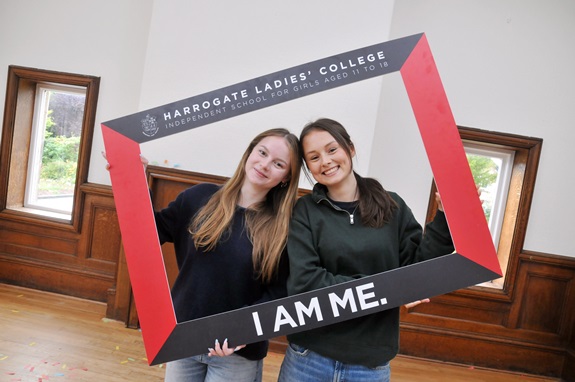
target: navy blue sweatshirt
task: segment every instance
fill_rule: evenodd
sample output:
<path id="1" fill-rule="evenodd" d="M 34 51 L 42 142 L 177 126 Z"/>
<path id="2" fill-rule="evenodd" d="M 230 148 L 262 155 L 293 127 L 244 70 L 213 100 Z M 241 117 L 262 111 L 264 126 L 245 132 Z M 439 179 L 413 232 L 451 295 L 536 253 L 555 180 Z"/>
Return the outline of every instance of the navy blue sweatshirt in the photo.
<path id="1" fill-rule="evenodd" d="M 270 285 L 263 284 L 254 271 L 252 256 L 253 247 L 248 237 L 245 226 L 246 209 L 241 207 L 236 208 L 230 231 L 224 235 L 214 250 L 207 252 L 196 249 L 188 228 L 194 216 L 220 187 L 214 184 L 204 183 L 192 187 L 182 192 L 165 209 L 154 213 L 160 242 L 170 242 L 174 244 L 179 273 L 172 288 L 172 297 L 178 323 L 252 305 L 287 296 L 285 285 L 288 273 L 287 256 L 282 256 L 281 270 Z M 262 341 L 247 346 L 236 353 L 250 360 L 263 359 L 267 355 L 268 341 Z"/>

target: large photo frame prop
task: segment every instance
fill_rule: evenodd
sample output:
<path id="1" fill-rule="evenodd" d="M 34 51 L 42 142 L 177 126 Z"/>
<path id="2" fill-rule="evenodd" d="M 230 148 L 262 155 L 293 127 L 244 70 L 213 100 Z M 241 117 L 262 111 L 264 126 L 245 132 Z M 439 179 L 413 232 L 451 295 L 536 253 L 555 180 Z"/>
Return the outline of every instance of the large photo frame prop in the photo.
<path id="1" fill-rule="evenodd" d="M 422 33 L 355 50 L 298 66 L 172 103 L 102 123 L 102 130 L 125 254 L 149 364 L 153 365 L 207 352 L 215 340 L 227 338 L 231 347 L 327 325 L 403 305 L 412 301 L 435 296 L 501 277 L 500 267 L 459 134 L 426 37 Z M 140 159 L 140 143 L 160 138 L 273 105 L 359 81 L 397 71 L 401 74 L 443 204 L 456 251 L 445 256 L 314 291 L 186 322 L 177 322 L 154 218 L 145 172 Z"/>

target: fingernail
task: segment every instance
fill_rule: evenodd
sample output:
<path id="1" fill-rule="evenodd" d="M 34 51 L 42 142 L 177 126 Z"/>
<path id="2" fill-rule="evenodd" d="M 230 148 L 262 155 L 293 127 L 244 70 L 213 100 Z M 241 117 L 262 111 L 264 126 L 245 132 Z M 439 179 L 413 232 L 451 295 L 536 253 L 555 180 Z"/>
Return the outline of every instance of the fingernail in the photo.
<path id="1" fill-rule="evenodd" d="M 215 344 L 218 344 L 219 342 L 217 338 L 215 341 Z"/>
<path id="2" fill-rule="evenodd" d="M 235 352 L 239 350 L 240 350 L 240 346 L 239 346 L 235 348 L 234 351 Z"/>
<path id="3" fill-rule="evenodd" d="M 215 349 L 212 348 L 208 348 L 208 352 L 210 353 Z"/>
<path id="4" fill-rule="evenodd" d="M 225 344 L 228 340 L 227 337 L 224 341 Z"/>

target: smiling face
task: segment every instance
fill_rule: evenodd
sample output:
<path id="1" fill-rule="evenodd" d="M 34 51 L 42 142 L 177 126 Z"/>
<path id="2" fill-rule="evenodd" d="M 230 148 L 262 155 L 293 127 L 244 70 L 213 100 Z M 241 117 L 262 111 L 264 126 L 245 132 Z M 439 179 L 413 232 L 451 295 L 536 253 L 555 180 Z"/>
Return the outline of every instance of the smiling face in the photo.
<path id="1" fill-rule="evenodd" d="M 330 188 L 335 187 L 339 187 L 348 182 L 353 181 L 353 171 L 351 158 L 355 153 L 352 146 L 349 155 L 346 151 L 329 132 L 321 130 L 313 130 L 306 134 L 302 141 L 304 157 L 307 166 L 314 179 L 318 182 Z"/>
<path id="2" fill-rule="evenodd" d="M 289 180 L 290 172 L 290 151 L 287 142 L 283 137 L 273 136 L 267 136 L 255 145 L 248 158 L 245 165 L 246 181 L 250 182 L 253 187 L 262 190 L 268 191 L 280 183 Z"/>

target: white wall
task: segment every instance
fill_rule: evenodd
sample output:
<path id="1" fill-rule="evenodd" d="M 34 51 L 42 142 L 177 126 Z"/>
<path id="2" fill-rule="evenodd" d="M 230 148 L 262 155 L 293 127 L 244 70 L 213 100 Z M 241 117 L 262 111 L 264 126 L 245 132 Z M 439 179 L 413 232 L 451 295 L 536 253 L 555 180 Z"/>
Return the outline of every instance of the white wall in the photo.
<path id="1" fill-rule="evenodd" d="M 570 69 L 575 57 L 575 4 L 569 0 L 487 0 L 434 0 L 290 1 L 211 2 L 206 0 L 101 0 L 97 2 L 6 0 L 0 2 L 0 104 L 4 104 L 7 68 L 9 64 L 100 76 L 101 82 L 97 119 L 99 123 L 321 58 L 416 33 L 426 32 L 457 123 L 466 126 L 544 138 L 544 144 L 526 241 L 525 249 L 575 257 L 568 235 L 574 230 L 575 207 L 567 193 L 575 187 L 575 179 L 568 160 L 573 137 L 575 77 Z M 284 126 L 299 134 L 302 124 L 321 116 L 336 118 L 347 126 L 358 149 L 357 171 L 379 178 L 386 188 L 399 191 L 422 221 L 432 178 L 400 77 L 392 74 L 303 98 L 141 145 L 143 152 L 152 162 L 226 176 L 230 175 L 251 136 L 269 127 Z M 103 146 L 99 124 L 95 130 L 89 182 L 110 184 L 100 153 Z"/>
<path id="2" fill-rule="evenodd" d="M 90 2 L 67 0 L 36 1 L 30 0 L 1 0 L 0 5 L 0 106 L 0 113 L 3 118 L 7 72 L 9 65 L 14 65 L 81 74 L 92 75 L 101 77 L 100 90 L 92 155 L 90 181 L 109 185 L 109 177 L 103 169 L 104 162 L 101 155 L 103 148 L 99 123 L 105 117 L 120 116 L 138 108 L 152 6 L 152 0 L 105 0 Z"/>
<path id="3" fill-rule="evenodd" d="M 543 138 L 542 152 L 524 249 L 562 255 L 575 256 L 571 238 L 575 230 L 575 205 L 572 196 L 575 185 L 575 175 L 570 158 L 575 137 L 575 76 L 572 71 L 575 60 L 575 2 L 568 0 L 539 1 L 491 0 L 486 1 L 456 0 L 396 0 L 390 39 L 425 31 L 441 76 L 457 125 Z M 400 79 L 395 87 L 383 88 L 378 128 L 374 140 L 374 149 L 370 164 L 370 173 L 380 178 L 387 187 L 398 189 L 409 201 L 420 219 L 424 218 L 428 194 L 431 178 L 429 167 L 424 168 L 428 175 L 424 178 L 417 164 L 425 161 L 409 106 L 399 94 Z M 404 167 L 379 167 L 380 163 L 400 163 L 405 160 Z"/>
<path id="4" fill-rule="evenodd" d="M 304 63 L 388 40 L 394 1 L 363 0 L 352 5 L 343 0 L 316 2 L 297 1 L 287 2 L 256 0 L 248 2 L 222 2 L 175 0 L 107 0 L 87 3 L 70 0 L 54 0 L 47 2 L 28 0 L 3 0 L 0 4 L 0 67 L 7 69 L 9 64 L 100 76 L 101 83 L 89 179 L 93 183 L 111 184 L 100 152 L 104 150 L 99 123 Z M 152 163 L 226 176 L 230 176 L 249 140 L 266 128 L 284 126 L 297 133 L 306 122 L 321 116 L 356 122 L 363 128 L 356 136 L 356 142 L 363 150 L 366 160 L 359 165 L 366 172 L 377 110 L 381 79 L 373 79 L 343 90 L 338 89 L 249 114 L 142 145 L 142 152 Z M 6 76 L 0 76 L 0 89 L 5 89 Z M 0 103 L 4 103 L 5 92 L 1 92 Z M 354 101 L 354 108 L 347 105 L 350 99 Z M 309 187 L 308 182 L 302 182 L 302 187 Z"/>
<path id="5" fill-rule="evenodd" d="M 284 2 L 261 0 L 246 2 L 228 2 L 224 9 L 220 3 L 206 0 L 198 1 L 164 0 L 155 2 L 143 80 L 140 106 L 142 110 L 213 90 L 336 54 L 378 43 L 388 40 L 393 1 L 362 1 L 352 4 L 347 1 L 296 1 Z M 273 127 L 285 127 L 297 134 L 306 122 L 321 116 L 327 116 L 344 121 L 354 121 L 362 129 L 355 134 L 366 158 L 361 164 L 366 173 L 377 111 L 381 79 L 374 79 L 356 85 L 321 93 L 154 141 L 142 145 L 143 155 L 156 164 L 179 165 L 190 170 L 230 176 L 250 139 L 261 131 Z M 302 187 L 311 187 L 306 181 L 301 181 Z"/>

